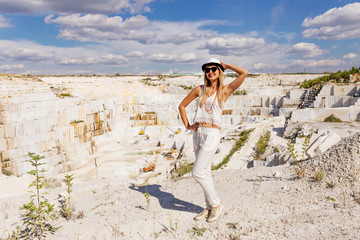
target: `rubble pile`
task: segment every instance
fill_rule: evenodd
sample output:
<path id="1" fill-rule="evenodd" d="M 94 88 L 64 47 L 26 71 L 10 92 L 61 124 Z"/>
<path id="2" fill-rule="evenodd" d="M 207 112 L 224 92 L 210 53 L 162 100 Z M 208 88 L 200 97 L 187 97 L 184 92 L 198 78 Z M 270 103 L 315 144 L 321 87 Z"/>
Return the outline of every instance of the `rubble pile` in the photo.
<path id="1" fill-rule="evenodd" d="M 349 137 L 343 139 L 323 154 L 317 156 L 310 160 L 307 164 L 307 168 L 314 172 L 313 173 L 312 176 L 318 172 L 323 170 L 324 176 L 324 181 L 331 183 L 352 183 L 360 180 L 360 134 L 356 134 Z"/>

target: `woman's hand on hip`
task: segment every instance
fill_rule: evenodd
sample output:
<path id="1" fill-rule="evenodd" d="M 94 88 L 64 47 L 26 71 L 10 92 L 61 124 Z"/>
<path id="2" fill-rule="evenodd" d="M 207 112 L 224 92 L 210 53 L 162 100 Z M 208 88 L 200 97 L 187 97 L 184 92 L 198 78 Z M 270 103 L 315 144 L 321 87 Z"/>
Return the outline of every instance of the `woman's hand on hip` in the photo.
<path id="1" fill-rule="evenodd" d="M 190 130 L 196 132 L 199 126 L 198 124 L 192 124 L 194 125 L 189 125 L 187 128 L 187 130 Z"/>

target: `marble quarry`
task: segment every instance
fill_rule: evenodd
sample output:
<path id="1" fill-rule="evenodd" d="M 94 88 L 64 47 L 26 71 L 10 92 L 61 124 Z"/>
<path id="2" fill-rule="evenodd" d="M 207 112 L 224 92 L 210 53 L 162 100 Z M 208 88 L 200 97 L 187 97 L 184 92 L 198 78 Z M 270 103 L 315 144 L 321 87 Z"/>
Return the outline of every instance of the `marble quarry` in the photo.
<path id="1" fill-rule="evenodd" d="M 164 79 L 153 76 L 147 78 L 143 76 L 117 77 L 91 77 L 45 76 L 41 77 L 9 75 L 0 75 L 0 152 L 1 168 L 18 176 L 23 175 L 32 168 L 27 161 L 29 151 L 44 156 L 47 162 L 47 170 L 49 174 L 56 174 L 63 173 L 94 163 L 98 145 L 103 144 L 111 138 L 116 138 L 120 141 L 126 141 L 128 136 L 138 134 L 139 129 L 145 126 L 169 126 L 174 129 L 183 127 L 177 108 L 179 103 L 189 91 L 181 86 L 182 83 L 191 86 L 201 83 L 201 76 L 188 76 Z M 355 84 L 344 86 L 327 85 L 322 89 L 313 102 L 310 108 L 299 109 L 305 90 L 292 85 L 287 86 L 251 87 L 251 79 L 243 86 L 247 91 L 247 95 L 235 95 L 230 98 L 224 107 L 223 118 L 224 126 L 236 125 L 243 122 L 250 122 L 260 118 L 274 117 L 274 121 L 280 121 L 282 125 L 290 117 L 293 122 L 321 121 L 332 113 L 344 121 L 360 121 L 360 86 Z M 195 108 L 195 104 L 189 105 L 189 112 Z M 188 118 L 192 119 L 190 112 Z"/>

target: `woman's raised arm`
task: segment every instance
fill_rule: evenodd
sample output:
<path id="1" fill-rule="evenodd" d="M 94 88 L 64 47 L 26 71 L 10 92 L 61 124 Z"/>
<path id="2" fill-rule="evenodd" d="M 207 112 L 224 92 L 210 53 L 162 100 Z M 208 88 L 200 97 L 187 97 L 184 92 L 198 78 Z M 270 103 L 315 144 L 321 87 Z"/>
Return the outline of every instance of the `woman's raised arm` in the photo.
<path id="1" fill-rule="evenodd" d="M 248 73 L 249 72 L 245 69 L 235 65 L 230 64 L 223 62 L 221 62 L 221 63 L 225 70 L 228 69 L 229 69 L 235 72 L 239 75 L 235 80 L 228 84 L 224 86 L 225 95 L 226 99 L 239 87 L 240 87 L 246 77 Z"/>

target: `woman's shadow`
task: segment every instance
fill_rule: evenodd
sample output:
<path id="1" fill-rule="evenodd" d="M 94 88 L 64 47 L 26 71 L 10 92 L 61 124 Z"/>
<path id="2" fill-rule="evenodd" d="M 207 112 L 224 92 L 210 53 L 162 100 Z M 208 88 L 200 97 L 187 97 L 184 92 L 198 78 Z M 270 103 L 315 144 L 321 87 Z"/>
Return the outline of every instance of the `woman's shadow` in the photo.
<path id="1" fill-rule="evenodd" d="M 136 187 L 133 183 L 129 188 L 140 192 L 144 194 L 147 192 L 150 195 L 154 197 L 158 198 L 160 204 L 163 208 L 167 209 L 197 213 L 202 212 L 203 208 L 197 205 L 175 198 L 173 194 L 166 192 L 165 192 L 160 189 L 161 185 L 156 184 L 144 186 Z"/>

